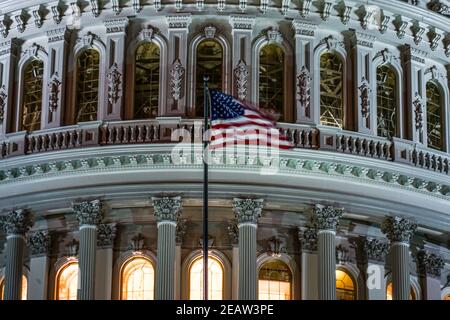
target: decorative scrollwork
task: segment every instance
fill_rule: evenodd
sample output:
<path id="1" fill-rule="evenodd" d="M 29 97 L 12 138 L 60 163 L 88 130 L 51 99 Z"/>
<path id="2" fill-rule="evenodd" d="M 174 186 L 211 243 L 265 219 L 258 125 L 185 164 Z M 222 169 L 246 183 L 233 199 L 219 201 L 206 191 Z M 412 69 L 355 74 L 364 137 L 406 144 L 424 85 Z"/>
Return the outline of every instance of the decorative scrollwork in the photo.
<path id="1" fill-rule="evenodd" d="M 302 247 L 302 250 L 311 251 L 317 251 L 317 230 L 313 228 L 309 227 L 305 227 L 307 228 L 299 228 L 298 233 L 298 237 Z"/>
<path id="2" fill-rule="evenodd" d="M 79 203 L 73 205 L 73 212 L 75 213 L 80 225 L 99 225 L 103 217 L 103 209 L 104 211 L 103 202 L 97 199 L 90 201 L 83 201 Z"/>
<path id="3" fill-rule="evenodd" d="M 363 77 L 361 81 L 361 85 L 358 88 L 360 92 L 360 102 L 361 114 L 364 119 L 368 119 L 370 115 L 370 102 L 371 90 L 369 82 Z"/>
<path id="4" fill-rule="evenodd" d="M 385 219 L 382 224 L 381 229 L 382 232 L 387 235 L 387 236 L 391 242 L 409 242 L 410 238 L 414 233 L 417 227 L 416 223 L 409 219 L 401 216 L 393 216 L 395 217 L 390 216 Z"/>
<path id="5" fill-rule="evenodd" d="M 176 222 L 181 214 L 182 208 L 182 201 L 180 196 L 174 197 L 164 197 L 158 198 L 153 196 L 152 199 L 154 210 L 154 214 L 156 218 L 157 222 L 168 221 Z"/>
<path id="6" fill-rule="evenodd" d="M 59 97 L 60 87 L 62 83 L 61 82 L 59 78 L 57 73 L 56 72 L 52 78 L 52 79 L 48 85 L 49 87 L 49 109 L 50 113 L 55 112 L 57 109 L 59 102 Z"/>
<path id="7" fill-rule="evenodd" d="M 169 72 L 170 78 L 170 82 L 171 94 L 173 98 L 173 99 L 178 100 L 180 99 L 181 95 L 183 79 L 184 78 L 185 70 L 180 60 L 181 59 L 176 59 L 172 65 Z"/>
<path id="8" fill-rule="evenodd" d="M 414 112 L 415 112 L 415 126 L 417 130 L 421 130 L 423 127 L 423 116 L 424 104 L 421 96 L 416 92 L 416 94 L 414 98 L 412 103 Z"/>
<path id="9" fill-rule="evenodd" d="M 309 71 L 306 67 L 307 66 L 302 66 L 300 73 L 297 77 L 297 81 L 298 97 L 301 106 L 307 110 L 307 114 L 309 113 L 310 103 L 310 95 L 312 78 Z"/>
<path id="10" fill-rule="evenodd" d="M 424 275 L 428 274 L 437 277 L 441 277 L 441 269 L 445 266 L 445 262 L 440 256 L 433 253 L 429 253 L 424 250 L 420 250 L 417 254 L 417 259 L 419 272 Z"/>
<path id="11" fill-rule="evenodd" d="M 51 239 L 51 237 L 48 231 L 37 231 L 30 236 L 28 240 L 28 245 L 30 249 L 31 253 L 31 255 L 40 255 L 48 253 L 50 249 Z"/>
<path id="12" fill-rule="evenodd" d="M 240 60 L 236 67 L 234 71 L 236 82 L 235 81 L 237 95 L 240 100 L 244 100 L 246 98 L 247 88 L 248 77 L 249 73 L 248 68 L 244 60 Z"/>
<path id="13" fill-rule="evenodd" d="M 13 210 L 9 212 L 6 216 L 0 217 L 0 226 L 6 231 L 7 235 L 25 235 L 34 223 L 34 219 L 32 215 L 29 210 L 25 209 L 16 209 L 18 210 Z"/>
<path id="14" fill-rule="evenodd" d="M 1 89 L 0 87 L 0 123 L 2 123 L 4 119 L 5 110 L 7 101 L 7 94 L 6 90 L 5 85 L 2 85 Z"/>
<path id="15" fill-rule="evenodd" d="M 320 204 L 316 204 L 313 209 L 312 222 L 313 226 L 319 230 L 335 230 L 339 222 L 339 220 L 343 214 L 343 208 L 336 208 L 332 206 L 325 206 Z"/>
<path id="16" fill-rule="evenodd" d="M 237 220 L 238 224 L 248 223 L 257 224 L 257 222 L 262 213 L 264 199 L 248 199 L 234 198 L 233 211 Z"/>
<path id="17" fill-rule="evenodd" d="M 120 90 L 121 92 L 120 86 L 122 82 L 122 75 L 120 71 L 119 70 L 117 63 L 114 63 L 111 67 L 107 75 L 108 98 L 108 101 L 111 105 L 116 104 L 120 97 Z"/>

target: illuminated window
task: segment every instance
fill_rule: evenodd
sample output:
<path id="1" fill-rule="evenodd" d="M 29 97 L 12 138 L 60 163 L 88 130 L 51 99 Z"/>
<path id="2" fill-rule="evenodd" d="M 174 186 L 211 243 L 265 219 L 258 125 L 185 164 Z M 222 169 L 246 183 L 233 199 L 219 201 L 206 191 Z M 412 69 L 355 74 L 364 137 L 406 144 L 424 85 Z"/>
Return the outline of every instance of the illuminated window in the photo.
<path id="1" fill-rule="evenodd" d="M 21 300 L 27 300 L 27 292 L 28 286 L 27 279 L 25 275 L 23 275 L 22 278 L 22 283 L 21 296 Z M 4 299 L 5 281 L 2 281 L 0 284 L 0 300 L 2 300 Z"/>
<path id="2" fill-rule="evenodd" d="M 203 116 L 204 97 L 203 76 L 209 76 L 208 87 L 211 89 L 222 90 L 223 72 L 224 74 L 223 65 L 223 47 L 215 40 L 208 39 L 201 41 L 197 48 L 196 57 L 196 99 L 195 112 L 196 116 Z"/>
<path id="3" fill-rule="evenodd" d="M 386 300 L 393 300 L 393 293 L 392 282 L 387 285 L 386 294 Z M 412 286 L 411 285 L 410 294 L 409 300 L 416 300 L 416 295 L 414 290 Z"/>
<path id="4" fill-rule="evenodd" d="M 336 298 L 339 300 L 356 300 L 356 293 L 354 281 L 350 275 L 344 271 L 342 270 L 336 270 Z"/>
<path id="5" fill-rule="evenodd" d="M 344 111 L 343 106 L 343 63 L 337 54 L 331 53 L 323 53 L 320 58 L 320 124 L 342 128 L 343 126 Z"/>
<path id="6" fill-rule="evenodd" d="M 99 67 L 100 55 L 98 51 L 94 49 L 87 49 L 80 54 L 77 59 L 77 73 L 76 96 L 76 122 L 93 121 L 97 120 L 97 112 L 99 93 Z"/>
<path id="7" fill-rule="evenodd" d="M 445 300 L 449 300 L 450 302 L 450 294 L 448 294 L 442 299 Z"/>
<path id="8" fill-rule="evenodd" d="M 442 150 L 443 146 L 442 133 L 442 100 L 441 91 L 439 87 L 433 82 L 429 81 L 426 85 L 426 94 L 427 102 L 426 106 L 427 110 L 427 125 L 428 143 L 428 147 L 439 150 Z"/>
<path id="9" fill-rule="evenodd" d="M 79 267 L 77 262 L 72 262 L 65 265 L 59 272 L 57 276 L 57 282 L 56 280 L 57 287 L 56 294 L 57 292 L 56 300 L 77 300 L 78 276 L 78 271 Z"/>
<path id="10" fill-rule="evenodd" d="M 122 269 L 121 276 L 121 300 L 154 300 L 154 291 L 155 273 L 153 265 L 148 259 L 141 257 L 134 257 L 126 262 Z"/>
<path id="11" fill-rule="evenodd" d="M 273 44 L 269 44 L 262 47 L 259 54 L 259 107 L 269 113 L 275 114 L 279 120 L 283 120 L 284 100 L 284 75 L 285 71 L 284 69 L 285 55 L 283 50 L 280 46 Z"/>
<path id="12" fill-rule="evenodd" d="M 378 136 L 390 138 L 396 136 L 397 130 L 397 114 L 396 110 L 397 100 L 396 75 L 393 69 L 387 66 L 379 66 L 377 69 L 377 132 Z"/>
<path id="13" fill-rule="evenodd" d="M 289 268 L 283 261 L 277 260 L 273 260 L 266 263 L 260 268 L 259 273 L 258 292 L 259 290 L 259 300 L 291 300 L 292 275 Z"/>
<path id="14" fill-rule="evenodd" d="M 215 258 L 209 255 L 208 260 L 208 300 L 223 300 L 224 273 L 222 263 Z M 203 259 L 204 258 L 200 257 L 193 262 L 190 268 L 189 273 L 190 278 L 189 281 L 189 300 L 203 300 Z"/>
<path id="15" fill-rule="evenodd" d="M 22 105 L 20 126 L 20 130 L 25 130 L 32 131 L 40 129 L 41 120 L 42 98 L 43 81 L 44 63 L 39 60 L 31 60 L 26 66 L 24 70 L 23 91 Z"/>
<path id="16" fill-rule="evenodd" d="M 136 50 L 135 63 L 135 78 L 134 101 L 134 118 L 137 119 L 154 118 L 158 115 L 160 68 L 160 49 L 157 44 L 148 42 L 140 45 Z"/>

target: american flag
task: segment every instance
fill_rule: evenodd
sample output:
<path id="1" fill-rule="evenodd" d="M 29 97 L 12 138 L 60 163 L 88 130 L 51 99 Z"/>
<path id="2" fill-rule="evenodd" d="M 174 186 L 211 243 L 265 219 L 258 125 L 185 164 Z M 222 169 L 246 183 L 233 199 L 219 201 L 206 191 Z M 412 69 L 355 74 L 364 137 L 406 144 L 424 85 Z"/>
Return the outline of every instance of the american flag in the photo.
<path id="1" fill-rule="evenodd" d="M 257 110 L 253 107 L 242 102 L 229 95 L 223 93 L 216 90 L 210 90 L 211 111 L 212 115 L 211 122 L 211 137 L 210 148 L 217 148 L 238 145 L 247 145 L 264 146 L 282 149 L 288 149 L 293 147 L 293 145 L 286 136 L 282 135 L 276 127 L 276 122 L 268 116 Z"/>

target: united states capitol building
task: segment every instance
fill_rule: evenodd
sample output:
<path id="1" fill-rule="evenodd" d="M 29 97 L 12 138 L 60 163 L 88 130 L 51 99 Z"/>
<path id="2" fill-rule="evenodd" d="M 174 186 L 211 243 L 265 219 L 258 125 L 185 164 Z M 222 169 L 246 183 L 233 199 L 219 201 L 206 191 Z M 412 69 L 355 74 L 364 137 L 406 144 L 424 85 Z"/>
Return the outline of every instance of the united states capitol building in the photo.
<path id="1" fill-rule="evenodd" d="M 209 299 L 450 300 L 450 87 L 450 2 L 446 0 L 315 0 L 216 0 L 51 0 L 0 1 L 0 297 L 5 300 L 132 299 L 202 299 L 202 159 L 189 153 L 176 162 L 170 154 L 179 141 L 172 138 L 177 129 L 193 135 L 203 116 L 203 76 L 209 76 L 209 86 L 274 114 L 281 134 L 288 136 L 295 148 L 278 152 L 275 174 L 262 174 L 261 168 L 275 160 L 250 151 L 236 156 L 215 156 L 209 167 Z M 195 149 L 202 143 L 192 138 Z"/>

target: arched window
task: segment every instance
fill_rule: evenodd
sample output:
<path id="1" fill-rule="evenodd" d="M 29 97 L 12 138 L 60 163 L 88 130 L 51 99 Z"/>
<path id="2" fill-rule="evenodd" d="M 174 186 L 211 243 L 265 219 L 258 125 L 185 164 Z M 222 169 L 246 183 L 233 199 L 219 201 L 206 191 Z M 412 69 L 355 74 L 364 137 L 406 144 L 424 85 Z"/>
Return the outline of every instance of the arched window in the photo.
<path id="1" fill-rule="evenodd" d="M 32 131 L 40 129 L 42 104 L 43 83 L 44 63 L 40 60 L 35 59 L 26 64 L 24 71 L 23 90 L 21 114 L 20 131 L 25 130 Z"/>
<path id="2" fill-rule="evenodd" d="M 77 300 L 78 276 L 78 271 L 79 267 L 77 262 L 69 262 L 62 267 L 58 273 L 56 281 L 56 300 Z"/>
<path id="3" fill-rule="evenodd" d="M 342 61 L 338 54 L 326 52 L 321 55 L 320 60 L 320 124 L 342 128 L 344 119 L 343 94 L 343 70 L 344 66 Z"/>
<path id="4" fill-rule="evenodd" d="M 436 84 L 429 80 L 426 85 L 426 94 L 427 122 L 428 147 L 439 150 L 443 150 L 442 127 L 443 127 L 442 120 L 442 96 L 440 88 Z"/>
<path id="5" fill-rule="evenodd" d="M 450 292 L 449 294 L 445 295 L 443 299 L 444 300 L 449 300 L 450 302 Z"/>
<path id="6" fill-rule="evenodd" d="M 93 121 L 97 120 L 97 113 L 99 94 L 99 71 L 100 55 L 98 51 L 94 49 L 86 49 L 77 57 L 76 88 L 76 113 L 75 122 Z"/>
<path id="7" fill-rule="evenodd" d="M 224 292 L 224 271 L 222 263 L 219 260 L 212 256 L 208 256 L 208 300 L 222 300 Z M 189 300 L 203 300 L 203 259 L 204 258 L 200 257 L 195 260 L 192 263 L 189 270 Z"/>
<path id="8" fill-rule="evenodd" d="M 292 274 L 289 267 L 281 260 L 272 260 L 267 262 L 260 268 L 259 273 L 258 289 L 259 293 L 259 300 L 291 300 L 292 284 Z"/>
<path id="9" fill-rule="evenodd" d="M 122 268 L 121 275 L 121 300 L 154 300 L 154 293 L 155 271 L 153 265 L 147 258 L 141 257 L 133 257 L 126 262 Z"/>
<path id="10" fill-rule="evenodd" d="M 378 136 L 390 138 L 397 135 L 397 95 L 396 76 L 395 72 L 391 67 L 384 65 L 378 67 L 376 76 L 377 78 L 377 132 Z"/>
<path id="11" fill-rule="evenodd" d="M 280 121 L 284 120 L 284 96 L 285 54 L 282 48 L 275 44 L 267 44 L 262 47 L 259 54 L 259 107 L 269 113 L 275 114 Z"/>
<path id="12" fill-rule="evenodd" d="M 137 48 L 135 58 L 134 111 L 134 118 L 137 119 L 156 118 L 158 114 L 160 78 L 160 49 L 157 44 L 147 42 L 142 44 Z"/>
<path id="13" fill-rule="evenodd" d="M 27 300 L 27 293 L 28 285 L 27 278 L 24 274 L 22 277 L 21 300 Z M 5 281 L 3 280 L 0 284 L 0 300 L 4 300 Z"/>
<path id="14" fill-rule="evenodd" d="M 386 300 L 393 300 L 393 291 L 392 282 L 391 282 L 387 285 L 386 290 Z M 409 300 L 416 300 L 416 294 L 412 286 L 411 285 L 410 291 L 410 295 Z"/>
<path id="15" fill-rule="evenodd" d="M 205 39 L 198 44 L 196 54 L 196 95 L 195 116 L 203 116 L 204 95 L 203 76 L 209 76 L 208 87 L 211 89 L 222 90 L 223 82 L 223 49 L 219 42 L 213 39 Z"/>
<path id="16" fill-rule="evenodd" d="M 336 298 L 339 300 L 356 300 L 356 290 L 354 281 L 352 277 L 346 272 L 342 270 L 336 270 Z"/>

